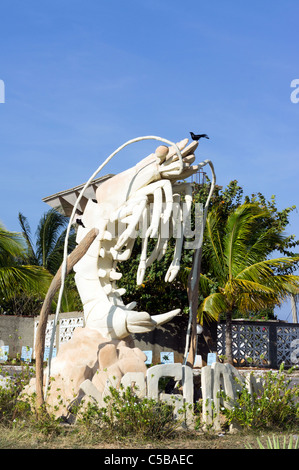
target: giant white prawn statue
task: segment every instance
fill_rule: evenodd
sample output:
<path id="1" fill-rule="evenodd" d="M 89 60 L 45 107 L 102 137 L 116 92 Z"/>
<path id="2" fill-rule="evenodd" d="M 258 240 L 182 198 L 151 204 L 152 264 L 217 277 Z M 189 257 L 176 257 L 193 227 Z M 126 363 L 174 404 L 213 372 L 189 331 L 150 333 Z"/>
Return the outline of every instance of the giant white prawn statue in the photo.
<path id="1" fill-rule="evenodd" d="M 181 254 L 192 203 L 192 184 L 183 181 L 208 163 L 214 169 L 209 160 L 193 165 L 198 142 L 192 141 L 188 146 L 188 138 L 176 144 L 159 137 L 149 136 L 134 139 L 126 143 L 109 156 L 90 178 L 81 191 L 72 210 L 66 236 L 64 250 L 64 258 L 61 271 L 61 283 L 51 341 L 48 367 L 45 372 L 46 380 L 45 392 L 48 404 L 53 403 L 56 415 L 65 415 L 65 408 L 76 394 L 80 397 L 81 389 L 86 380 L 101 394 L 105 393 L 106 381 L 111 375 L 119 380 L 128 372 L 141 372 L 146 375 L 145 355 L 139 348 L 135 348 L 131 334 L 149 332 L 156 327 L 174 318 L 181 310 L 177 309 L 158 315 L 151 315 L 147 312 L 135 311 L 135 302 L 125 305 L 122 299 L 126 289 L 118 289 L 116 284 L 122 275 L 117 269 L 117 264 L 130 258 L 137 234 L 141 234 L 142 242 L 141 253 L 136 282 L 140 285 L 143 281 L 146 269 L 156 260 L 161 259 L 165 253 L 170 236 L 175 238 L 174 256 L 165 276 L 166 282 L 172 282 L 179 272 Z M 92 229 L 97 229 L 97 235 L 83 256 L 74 266 L 76 284 L 83 304 L 85 324 L 84 328 L 76 328 L 71 339 L 60 346 L 51 368 L 51 359 L 54 339 L 66 272 L 67 244 L 70 228 L 78 218 L 82 218 L 77 231 L 78 245 Z M 128 144 L 148 139 L 160 140 L 170 146 L 160 145 L 156 150 L 133 167 L 106 180 L 97 188 L 96 199 L 89 199 L 82 214 L 78 214 L 78 205 L 86 189 L 94 178 L 112 157 Z M 43 380 L 33 378 L 28 387 L 28 393 L 33 393 L 42 386 Z M 50 377 L 54 378 L 58 389 L 47 396 Z M 156 238 L 154 250 L 148 255 L 148 238 Z M 211 184 L 210 196 L 214 188 Z"/>
<path id="2" fill-rule="evenodd" d="M 122 339 L 131 334 L 149 331 L 170 320 L 179 313 L 180 308 L 160 315 L 152 315 L 134 310 L 136 302 L 124 306 L 122 299 L 126 289 L 118 289 L 116 282 L 123 276 L 117 269 L 117 263 L 130 258 L 138 230 L 143 233 L 141 253 L 136 282 L 139 286 L 143 281 L 146 269 L 157 259 L 161 259 L 166 250 L 169 237 L 177 233 L 174 257 L 165 276 L 166 282 L 172 282 L 179 271 L 185 223 L 191 209 L 192 197 L 192 183 L 177 182 L 197 172 L 200 165 L 192 165 L 195 159 L 194 152 L 198 145 L 196 141 L 187 146 L 188 138 L 169 147 L 162 145 L 157 148 L 155 152 L 143 159 L 135 166 L 103 182 L 96 191 L 96 199 L 89 199 L 77 231 L 77 243 L 81 241 L 90 229 L 94 227 L 98 229 L 99 233 L 87 252 L 74 267 L 76 284 L 84 307 L 85 326 L 100 332 L 105 338 Z M 147 257 L 148 238 L 158 238 L 155 247 L 151 254 Z"/>

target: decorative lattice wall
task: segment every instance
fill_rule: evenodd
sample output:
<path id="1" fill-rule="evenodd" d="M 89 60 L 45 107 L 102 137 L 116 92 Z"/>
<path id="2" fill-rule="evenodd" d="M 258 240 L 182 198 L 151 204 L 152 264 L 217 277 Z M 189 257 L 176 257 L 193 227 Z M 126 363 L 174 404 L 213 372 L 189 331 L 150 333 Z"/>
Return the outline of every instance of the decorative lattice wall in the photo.
<path id="1" fill-rule="evenodd" d="M 291 324 L 272 321 L 264 322 L 243 321 L 233 321 L 232 326 L 233 356 L 234 364 L 239 367 L 246 366 L 267 367 L 278 368 L 283 361 L 287 367 L 295 365 L 299 365 L 299 324 Z M 78 312 L 61 314 L 57 327 L 54 347 L 59 349 L 59 345 L 68 341 L 71 339 L 75 328 L 84 326 L 84 320 L 83 315 Z M 218 355 L 225 355 L 225 322 L 219 322 L 215 328 L 213 338 L 217 337 L 217 351 Z M 49 348 L 53 325 L 53 319 L 49 319 L 47 325 L 45 346 Z M 34 344 L 35 338 L 38 321 L 36 321 L 34 331 Z M 135 336 L 136 346 L 139 347 L 138 342 L 138 335 Z M 183 333 L 176 331 L 176 335 L 181 334 L 185 335 L 185 329 Z"/>
<path id="2" fill-rule="evenodd" d="M 59 349 L 59 345 L 68 341 L 72 338 L 75 328 L 84 326 L 84 318 L 82 314 L 78 315 L 64 314 L 62 313 L 58 320 L 58 322 L 56 330 L 56 334 L 54 338 L 54 347 Z M 51 338 L 54 324 L 54 319 L 49 319 L 47 323 L 46 329 L 45 344 L 45 349 L 50 347 Z M 34 325 L 34 350 L 35 346 L 36 333 L 38 325 L 38 321 L 36 321 Z"/>
<path id="3" fill-rule="evenodd" d="M 279 326 L 277 329 L 277 359 L 279 363 L 284 362 L 287 364 L 290 364 L 294 362 L 294 360 L 291 356 L 295 346 L 295 345 L 299 343 L 294 341 L 299 339 L 299 326 L 289 326 Z"/>
<path id="4" fill-rule="evenodd" d="M 53 329 L 54 321 L 55 320 L 48 320 L 46 328 L 45 341 L 45 346 L 46 348 L 50 347 L 51 338 Z M 35 346 L 36 334 L 38 325 L 39 323 L 37 320 L 34 324 L 34 348 Z M 56 336 L 54 339 L 54 347 L 56 347 Z"/>
<path id="5" fill-rule="evenodd" d="M 74 318 L 63 318 L 60 320 L 59 327 L 59 344 L 64 343 L 68 341 L 72 338 L 75 328 L 84 326 L 84 321 L 83 317 L 76 317 L 78 318 L 72 317 Z"/>
<path id="6" fill-rule="evenodd" d="M 232 325 L 232 336 L 233 358 L 235 365 L 240 366 L 279 367 L 282 362 L 287 366 L 296 365 L 298 361 L 296 359 L 296 353 L 294 356 L 294 348 L 298 347 L 299 333 L 299 324 L 282 324 L 278 322 L 257 322 L 235 321 Z M 218 355 L 225 355 L 225 323 L 219 323 L 217 326 L 217 351 Z"/>

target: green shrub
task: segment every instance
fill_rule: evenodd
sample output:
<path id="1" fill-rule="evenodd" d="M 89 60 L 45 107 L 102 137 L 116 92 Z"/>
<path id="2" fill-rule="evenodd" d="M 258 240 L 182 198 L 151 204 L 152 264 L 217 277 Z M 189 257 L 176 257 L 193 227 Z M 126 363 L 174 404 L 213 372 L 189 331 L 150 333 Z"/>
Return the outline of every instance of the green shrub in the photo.
<path id="1" fill-rule="evenodd" d="M 78 416 L 77 423 L 88 427 L 88 429 L 100 429 L 105 436 L 109 435 L 120 438 L 128 436 L 159 439 L 172 437 L 179 425 L 179 421 L 173 420 L 173 406 L 147 398 L 139 398 L 129 386 L 126 390 L 122 386 L 118 390 L 110 386 L 110 395 L 105 397 L 106 406 L 101 408 L 95 405 L 88 403 L 85 409 Z"/>
<path id="2" fill-rule="evenodd" d="M 236 402 L 231 403 L 232 407 L 230 410 L 226 408 L 222 410 L 229 423 L 236 423 L 245 428 L 264 429 L 275 429 L 284 430 L 296 428 L 299 424 L 299 411 L 298 406 L 299 388 L 297 385 L 290 388 L 291 379 L 288 379 L 284 373 L 284 366 L 282 363 L 279 372 L 268 371 L 266 375 L 263 386 L 263 390 L 258 396 L 255 392 L 252 396 L 244 386 Z M 224 399 L 230 401 L 231 398 L 223 396 Z"/>
<path id="3" fill-rule="evenodd" d="M 61 427 L 61 420 L 56 418 L 54 415 L 46 411 L 40 412 L 37 419 L 35 402 L 36 394 L 29 396 L 23 393 L 25 387 L 28 383 L 32 375 L 32 370 L 28 364 L 24 364 L 21 369 L 11 379 L 7 387 L 0 387 L 0 428 L 10 430 L 23 430 L 25 436 L 33 434 L 37 436 L 48 437 L 59 435 L 65 431 Z M 0 368 L 0 374 L 3 375 L 3 373 Z"/>
<path id="4" fill-rule="evenodd" d="M 25 410 L 27 412 L 28 408 L 27 404 L 19 401 L 19 396 L 25 385 L 29 382 L 30 378 L 30 367 L 28 364 L 24 364 L 21 369 L 19 373 L 15 373 L 9 382 L 9 385 L 6 387 L 0 387 L 0 423 L 4 424 L 12 422 L 20 414 L 24 414 Z M 0 375 L 9 377 L 8 373 L 4 373 L 0 368 Z"/>

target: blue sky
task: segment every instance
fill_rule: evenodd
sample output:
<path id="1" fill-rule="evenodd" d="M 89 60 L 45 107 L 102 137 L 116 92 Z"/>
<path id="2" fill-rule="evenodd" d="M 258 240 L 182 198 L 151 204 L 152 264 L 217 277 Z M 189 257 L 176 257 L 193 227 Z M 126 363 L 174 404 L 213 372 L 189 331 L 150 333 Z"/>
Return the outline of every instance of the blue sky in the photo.
<path id="1" fill-rule="evenodd" d="M 10 230 L 19 230 L 18 211 L 28 217 L 33 233 L 41 216 L 48 208 L 41 198 L 85 182 L 108 155 L 127 140 L 144 135 L 157 135 L 175 142 L 189 136 L 189 130 L 208 133 L 210 140 L 202 141 L 197 151 L 198 161 L 209 158 L 214 163 L 218 184 L 225 186 L 236 178 L 246 194 L 260 191 L 269 199 L 274 193 L 280 210 L 294 204 L 298 206 L 299 103 L 291 102 L 291 81 L 299 78 L 298 29 L 299 5 L 298 0 L 271 1 L 215 0 L 211 2 L 199 0 L 125 0 L 42 0 L 2 0 L 0 8 L 1 19 L 0 38 L 0 79 L 5 83 L 5 102 L 0 104 L 0 145 L 1 167 L 0 175 L 1 221 Z M 112 160 L 102 174 L 119 172 L 133 165 L 156 147 L 156 142 L 136 143 Z M 292 212 L 289 232 L 299 237 L 299 216 L 297 210 Z M 290 307 L 287 303 L 278 313 L 280 318 L 290 320 Z"/>

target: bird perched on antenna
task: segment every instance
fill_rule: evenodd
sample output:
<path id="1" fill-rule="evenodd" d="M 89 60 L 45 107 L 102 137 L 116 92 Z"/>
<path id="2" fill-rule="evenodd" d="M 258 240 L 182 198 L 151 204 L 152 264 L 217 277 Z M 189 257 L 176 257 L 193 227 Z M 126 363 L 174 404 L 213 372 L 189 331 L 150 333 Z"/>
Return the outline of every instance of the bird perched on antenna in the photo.
<path id="1" fill-rule="evenodd" d="M 190 132 L 190 134 L 193 140 L 197 141 L 201 138 L 204 138 L 209 139 L 208 135 L 206 134 L 197 134 L 197 135 L 192 132 Z"/>
<path id="2" fill-rule="evenodd" d="M 84 229 L 85 227 L 81 219 L 77 218 L 76 221 L 77 224 L 82 226 Z"/>

